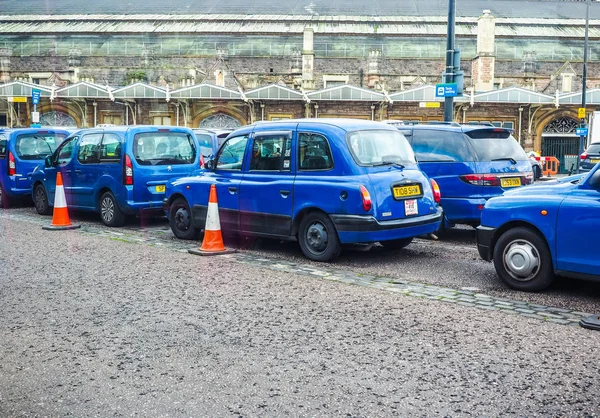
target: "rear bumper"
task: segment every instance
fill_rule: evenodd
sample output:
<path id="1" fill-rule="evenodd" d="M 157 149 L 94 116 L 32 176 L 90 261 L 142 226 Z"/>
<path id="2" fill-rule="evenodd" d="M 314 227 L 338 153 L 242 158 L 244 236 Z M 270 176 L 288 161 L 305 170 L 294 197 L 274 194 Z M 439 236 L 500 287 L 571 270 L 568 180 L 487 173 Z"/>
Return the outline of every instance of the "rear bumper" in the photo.
<path id="1" fill-rule="evenodd" d="M 487 261 L 491 261 L 493 257 L 493 249 L 492 245 L 494 236 L 496 232 L 496 228 L 493 228 L 479 225 L 477 228 L 477 247 L 479 254 L 482 259 Z"/>
<path id="2" fill-rule="evenodd" d="M 488 200 L 485 198 L 478 198 L 474 199 L 466 198 L 442 198 L 441 203 L 440 203 L 444 211 L 444 215 L 450 224 L 458 223 L 479 224 L 483 207 Z"/>
<path id="3" fill-rule="evenodd" d="M 442 210 L 438 207 L 434 214 L 399 220 L 389 221 L 379 221 L 372 216 L 352 215 L 338 215 L 334 214 L 330 216 L 337 230 L 341 243 L 351 243 L 374 242 L 413 237 L 424 234 L 432 233 L 438 229 L 442 220 Z"/>

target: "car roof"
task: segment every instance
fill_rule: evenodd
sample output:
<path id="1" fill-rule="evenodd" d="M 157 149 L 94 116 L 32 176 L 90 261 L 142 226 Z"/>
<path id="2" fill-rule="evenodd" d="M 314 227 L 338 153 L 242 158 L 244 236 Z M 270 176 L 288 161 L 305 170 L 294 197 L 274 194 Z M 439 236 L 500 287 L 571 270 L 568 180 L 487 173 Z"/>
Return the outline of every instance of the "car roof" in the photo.
<path id="1" fill-rule="evenodd" d="M 512 132 L 512 130 L 507 128 L 497 127 L 492 125 L 486 124 L 460 124 L 453 122 L 443 123 L 421 124 L 405 126 L 397 126 L 398 129 L 403 130 L 412 128 L 417 129 L 429 129 L 444 130 L 454 132 L 471 132 L 477 130 L 489 130 L 491 129 L 497 131 L 497 132 L 502 131 Z"/>
<path id="2" fill-rule="evenodd" d="M 263 126 L 292 125 L 308 124 L 325 127 L 328 126 L 337 127 L 347 131 L 363 129 L 374 129 L 397 130 L 394 126 L 377 121 L 359 119 L 343 118 L 300 118 L 298 119 L 291 119 L 275 121 L 260 121 L 248 126 L 253 126 L 256 128 L 265 127 Z"/>

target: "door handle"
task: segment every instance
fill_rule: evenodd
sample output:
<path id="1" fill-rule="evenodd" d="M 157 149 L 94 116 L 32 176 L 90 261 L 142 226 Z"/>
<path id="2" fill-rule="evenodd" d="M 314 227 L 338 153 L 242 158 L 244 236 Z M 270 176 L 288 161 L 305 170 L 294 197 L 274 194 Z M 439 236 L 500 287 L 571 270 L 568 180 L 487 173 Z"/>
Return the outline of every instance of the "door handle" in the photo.
<path id="1" fill-rule="evenodd" d="M 288 190 L 281 190 L 279 191 L 282 196 L 287 197 L 290 193 L 290 191 Z"/>
<path id="2" fill-rule="evenodd" d="M 235 187 L 228 187 L 228 189 L 231 195 L 232 194 L 236 194 L 237 192 L 237 188 Z"/>
<path id="3" fill-rule="evenodd" d="M 73 171 L 77 174 L 81 174 L 82 171 L 80 170 L 75 170 Z"/>

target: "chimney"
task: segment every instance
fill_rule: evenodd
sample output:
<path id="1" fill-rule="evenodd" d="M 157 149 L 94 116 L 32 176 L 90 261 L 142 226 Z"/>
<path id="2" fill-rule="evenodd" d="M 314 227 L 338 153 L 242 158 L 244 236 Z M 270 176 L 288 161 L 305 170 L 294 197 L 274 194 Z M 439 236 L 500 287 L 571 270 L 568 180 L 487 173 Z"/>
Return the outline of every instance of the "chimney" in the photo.
<path id="1" fill-rule="evenodd" d="M 495 60 L 495 17 L 491 15 L 490 10 L 484 10 L 482 16 L 478 19 L 477 40 L 477 55 L 472 62 L 472 78 L 475 91 L 488 91 L 493 89 L 494 82 Z"/>
<path id="2" fill-rule="evenodd" d="M 313 44 L 314 34 L 314 30 L 311 28 L 305 28 L 303 36 L 302 65 L 302 87 L 307 90 L 314 90 L 314 48 Z"/>

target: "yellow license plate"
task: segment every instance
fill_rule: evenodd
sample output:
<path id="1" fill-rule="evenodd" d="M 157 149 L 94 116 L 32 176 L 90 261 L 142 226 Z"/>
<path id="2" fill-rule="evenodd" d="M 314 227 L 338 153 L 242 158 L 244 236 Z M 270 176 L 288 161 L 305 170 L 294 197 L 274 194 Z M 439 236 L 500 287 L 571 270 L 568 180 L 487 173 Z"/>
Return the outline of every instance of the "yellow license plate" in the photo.
<path id="1" fill-rule="evenodd" d="M 599 162 L 600 162 L 600 159 L 591 159 L 590 162 L 591 163 L 595 164 Z"/>
<path id="2" fill-rule="evenodd" d="M 516 187 L 521 186 L 521 179 L 519 178 L 504 178 L 502 179 L 501 180 L 501 187 Z"/>
<path id="3" fill-rule="evenodd" d="M 421 190 L 419 185 L 412 185 L 408 186 L 404 186 L 394 187 L 393 189 L 393 193 L 395 198 L 400 198 L 413 196 L 417 195 L 421 195 Z"/>
<path id="4" fill-rule="evenodd" d="M 157 185 L 156 188 L 156 192 L 159 193 L 164 193 L 166 190 L 166 186 L 164 185 Z"/>

